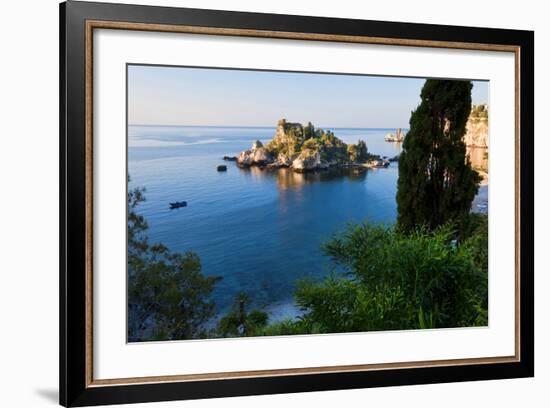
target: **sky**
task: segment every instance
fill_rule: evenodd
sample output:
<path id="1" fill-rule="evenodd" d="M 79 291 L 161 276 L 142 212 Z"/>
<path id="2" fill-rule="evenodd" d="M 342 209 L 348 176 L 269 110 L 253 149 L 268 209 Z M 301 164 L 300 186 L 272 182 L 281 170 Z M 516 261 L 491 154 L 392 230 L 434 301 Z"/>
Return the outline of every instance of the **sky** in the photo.
<path id="1" fill-rule="evenodd" d="M 128 65 L 128 124 L 165 125 L 254 126 L 275 126 L 279 119 L 284 118 L 291 122 L 312 123 L 319 127 L 338 127 L 407 128 L 411 112 L 417 107 L 420 101 L 420 91 L 425 79 L 414 78 L 280 72 L 201 68 L 169 67 L 145 65 Z M 476 104 L 488 103 L 488 82 L 473 81 L 472 102 Z"/>

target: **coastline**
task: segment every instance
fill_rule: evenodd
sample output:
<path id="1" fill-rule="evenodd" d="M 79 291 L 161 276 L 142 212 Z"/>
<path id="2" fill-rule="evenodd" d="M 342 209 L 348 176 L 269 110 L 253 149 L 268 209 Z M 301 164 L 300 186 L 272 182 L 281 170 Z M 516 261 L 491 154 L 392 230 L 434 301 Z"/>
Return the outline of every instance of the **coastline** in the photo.
<path id="1" fill-rule="evenodd" d="M 481 186 L 488 186 L 489 184 L 489 174 L 485 172 L 481 171 L 478 170 L 479 175 L 483 178 L 482 179 L 479 184 Z"/>
<path id="2" fill-rule="evenodd" d="M 279 259 L 276 254 L 298 246 L 308 251 L 300 269 L 316 276 L 321 275 L 323 270 L 316 262 L 317 245 L 314 237 L 329 236 L 332 230 L 328 226 L 341 214 L 353 214 L 354 222 L 361 222 L 366 216 L 376 222 L 391 223 L 395 216 L 395 186 L 398 163 L 394 162 L 382 171 L 369 171 L 367 166 L 351 166 L 346 164 L 300 173 L 285 167 L 274 170 L 255 165 L 242 169 L 235 163 L 222 160 L 224 154 L 238 154 L 245 146 L 249 149 L 255 140 L 261 140 L 264 147 L 273 139 L 275 128 L 254 129 L 234 127 L 198 130 L 185 128 L 154 129 L 133 129 L 137 134 L 134 139 L 151 141 L 144 147 L 135 147 L 130 152 L 133 185 L 149 185 L 148 201 L 142 205 L 143 213 L 150 220 L 152 240 L 165 242 L 175 250 L 183 251 L 191 248 L 201 254 L 205 274 L 225 276 L 215 295 L 222 311 L 228 311 L 238 287 L 255 294 L 254 299 L 259 306 L 268 304 L 267 309 L 273 322 L 295 317 L 301 313 L 292 300 L 281 295 L 292 289 L 291 284 L 281 283 L 289 280 L 290 273 L 271 278 L 265 271 L 265 264 L 254 259 L 257 250 L 270 257 L 270 265 L 285 273 L 295 266 L 297 257 L 292 255 L 286 259 Z M 337 132 L 348 146 L 355 144 L 363 138 L 372 152 L 384 159 L 392 158 L 399 154 L 401 144 L 384 141 L 386 130 L 366 128 L 349 133 Z M 260 225 L 255 246 L 225 234 L 231 230 L 238 236 L 245 230 L 250 233 L 250 225 Z M 471 212 L 485 212 L 487 207 L 478 209 L 477 204 L 486 205 L 488 177 L 483 178 Z M 213 244 L 236 252 L 244 250 L 237 259 L 215 256 Z M 189 206 L 184 210 L 170 212 L 166 202 L 188 200 Z M 313 228 L 312 220 L 307 217 L 322 216 L 324 223 L 321 232 Z M 243 286 L 244 278 L 241 273 L 244 261 L 248 266 L 247 285 Z M 216 186 L 215 202 L 203 186 Z M 289 242 L 289 232 L 300 230 L 296 243 Z M 204 229 L 205 223 L 213 218 L 215 227 Z M 225 172 L 216 171 L 217 166 L 224 163 L 228 166 Z M 198 143 L 204 135 L 213 142 L 208 144 Z M 345 211 L 333 211 L 344 203 L 349 203 Z M 181 233 L 180 219 L 185 219 L 185 234 Z M 237 214 L 242 214 L 246 222 L 236 223 Z M 156 172 L 159 168 L 163 168 L 163 176 L 159 177 Z M 272 285 L 278 286 L 267 293 L 265 288 Z M 255 188 L 247 187 L 253 179 Z M 174 146 L 175 141 L 184 143 Z"/>

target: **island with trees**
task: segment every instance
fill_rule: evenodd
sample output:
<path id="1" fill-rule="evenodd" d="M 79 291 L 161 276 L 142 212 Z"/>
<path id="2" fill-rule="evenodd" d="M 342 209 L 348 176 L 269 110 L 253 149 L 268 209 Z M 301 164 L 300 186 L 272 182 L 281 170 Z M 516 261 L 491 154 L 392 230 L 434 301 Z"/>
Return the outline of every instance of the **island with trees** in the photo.
<path id="1" fill-rule="evenodd" d="M 238 166 L 243 167 L 256 166 L 269 169 L 289 168 L 297 172 L 304 172 L 318 170 L 323 170 L 335 167 L 372 168 L 389 166 L 389 161 L 382 159 L 379 155 L 369 154 L 366 143 L 360 139 L 357 144 L 346 144 L 330 130 L 316 129 L 310 121 L 306 126 L 299 123 L 292 123 L 282 119 L 278 121 L 274 137 L 265 147 L 260 141 L 254 142 L 251 149 L 242 151 L 238 157 L 224 157 L 224 159 L 236 161 Z"/>

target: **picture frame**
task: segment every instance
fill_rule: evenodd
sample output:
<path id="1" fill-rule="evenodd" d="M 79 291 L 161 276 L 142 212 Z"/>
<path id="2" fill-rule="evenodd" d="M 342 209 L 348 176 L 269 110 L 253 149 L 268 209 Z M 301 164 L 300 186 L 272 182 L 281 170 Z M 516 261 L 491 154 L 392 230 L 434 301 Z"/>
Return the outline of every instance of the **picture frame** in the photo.
<path id="1" fill-rule="evenodd" d="M 315 391 L 527 377 L 534 376 L 534 46 L 534 33 L 530 31 L 358 20 L 224 11 L 69 1 L 60 4 L 60 405 L 81 406 Z M 94 96 L 94 33 L 101 29 L 145 33 L 164 33 L 239 38 L 329 43 L 334 46 L 349 44 L 363 44 L 387 47 L 404 47 L 414 55 L 414 50 L 472 50 L 513 54 L 514 62 L 514 202 L 514 296 L 514 355 L 376 363 L 294 367 L 276 369 L 225 371 L 179 375 L 129 376 L 122 378 L 97 379 L 94 374 L 94 355 L 99 347 L 94 341 L 94 305 L 98 295 L 94 288 L 94 248 L 96 236 L 94 232 L 94 166 L 100 165 L 94 151 L 94 110 L 98 109 Z"/>

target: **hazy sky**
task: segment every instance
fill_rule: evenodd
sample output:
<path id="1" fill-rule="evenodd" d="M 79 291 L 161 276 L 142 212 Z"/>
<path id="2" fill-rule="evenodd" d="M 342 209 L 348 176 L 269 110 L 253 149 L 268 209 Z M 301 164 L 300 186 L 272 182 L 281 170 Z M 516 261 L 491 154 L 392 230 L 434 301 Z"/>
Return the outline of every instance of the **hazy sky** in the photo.
<path id="1" fill-rule="evenodd" d="M 274 126 L 281 117 L 293 122 L 310 122 L 319 127 L 407 127 L 411 111 L 418 105 L 420 91 L 425 79 L 408 78 L 254 71 L 129 65 L 128 70 L 128 124 L 251 126 Z M 474 104 L 488 103 L 488 82 L 473 82 L 472 99 Z"/>

